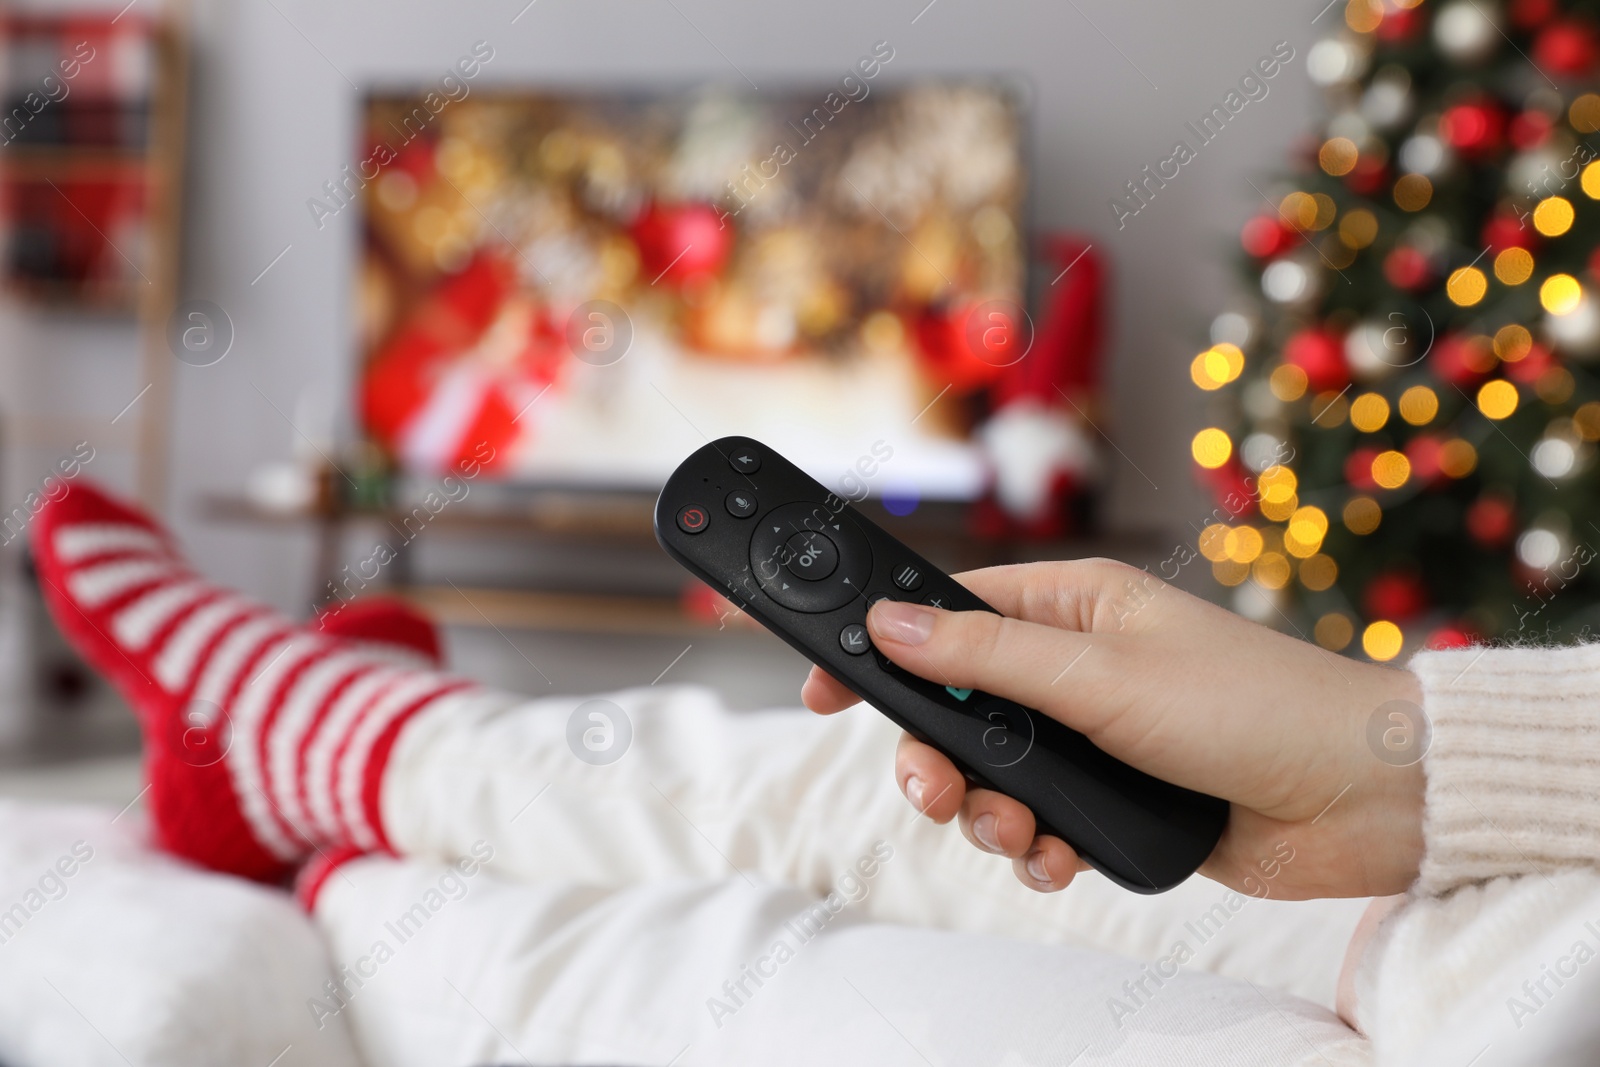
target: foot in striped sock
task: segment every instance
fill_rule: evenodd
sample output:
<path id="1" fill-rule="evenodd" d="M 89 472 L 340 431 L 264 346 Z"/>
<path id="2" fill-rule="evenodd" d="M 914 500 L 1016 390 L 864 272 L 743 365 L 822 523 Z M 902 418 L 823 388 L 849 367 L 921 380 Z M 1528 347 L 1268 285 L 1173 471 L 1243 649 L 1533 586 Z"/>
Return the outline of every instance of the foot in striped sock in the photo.
<path id="1" fill-rule="evenodd" d="M 213 869 L 269 881 L 283 880 L 309 853 L 389 848 L 378 809 L 383 769 L 400 729 L 412 716 L 470 684 L 436 671 L 438 642 L 429 625 L 393 604 L 347 607 L 303 627 L 231 591 L 206 582 L 189 569 L 167 533 L 144 515 L 80 480 L 35 518 L 31 543 L 44 597 L 61 630 L 90 664 L 109 678 L 136 711 L 144 736 L 149 805 L 161 844 L 169 850 Z"/>

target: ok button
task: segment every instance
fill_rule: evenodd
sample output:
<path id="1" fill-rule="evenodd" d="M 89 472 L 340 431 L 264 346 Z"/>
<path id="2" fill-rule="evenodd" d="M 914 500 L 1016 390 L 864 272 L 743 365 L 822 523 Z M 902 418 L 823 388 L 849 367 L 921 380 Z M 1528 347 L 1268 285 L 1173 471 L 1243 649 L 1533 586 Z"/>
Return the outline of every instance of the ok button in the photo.
<path id="1" fill-rule="evenodd" d="M 785 544 L 787 557 L 785 565 L 789 572 L 796 577 L 806 581 L 819 581 L 831 575 L 838 565 L 838 551 L 833 542 L 821 533 L 813 531 L 802 531 L 790 537 Z"/>

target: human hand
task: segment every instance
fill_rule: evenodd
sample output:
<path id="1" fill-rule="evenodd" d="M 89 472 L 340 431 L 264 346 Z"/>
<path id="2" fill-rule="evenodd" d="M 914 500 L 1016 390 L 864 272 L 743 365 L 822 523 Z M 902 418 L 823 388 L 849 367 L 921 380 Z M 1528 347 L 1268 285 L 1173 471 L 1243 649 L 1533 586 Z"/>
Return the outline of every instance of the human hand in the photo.
<path id="1" fill-rule="evenodd" d="M 1034 708 L 1081 732 L 1106 752 L 1159 778 L 1230 801 L 1229 826 L 1200 872 L 1241 892 L 1291 899 L 1398 894 L 1416 878 L 1422 852 L 1423 778 L 1420 763 L 1400 768 L 1379 758 L 1367 743 L 1367 722 L 1380 706 L 1395 699 L 1420 704 L 1420 683 L 1408 672 L 1352 661 L 1268 629 L 1162 583 L 1146 572 L 1112 561 L 1088 560 L 996 567 L 955 577 L 1000 612 L 954 612 L 883 600 L 868 612 L 868 627 L 877 649 L 904 669 L 943 684 L 979 689 Z M 951 761 L 935 749 L 904 735 L 896 759 L 897 780 L 913 805 L 941 824 L 958 815 L 962 832 L 977 848 L 1011 857 L 1018 880 L 1042 892 L 1063 888 L 1084 865 L 1060 838 L 1036 834 L 1034 816 L 1023 804 L 998 792 L 970 786 Z M 801 690 L 803 703 L 816 712 L 834 714 L 860 698 L 815 667 Z"/>

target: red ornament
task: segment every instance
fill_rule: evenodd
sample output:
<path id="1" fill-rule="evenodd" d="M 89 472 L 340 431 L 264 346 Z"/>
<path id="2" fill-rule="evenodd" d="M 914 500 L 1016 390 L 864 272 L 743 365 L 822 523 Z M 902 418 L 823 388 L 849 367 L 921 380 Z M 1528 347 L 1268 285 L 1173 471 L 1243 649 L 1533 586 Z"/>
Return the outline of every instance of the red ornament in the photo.
<path id="1" fill-rule="evenodd" d="M 1388 43 L 1402 43 L 1414 37 L 1421 25 L 1420 12 L 1415 6 L 1396 10 L 1386 11 L 1376 30 L 1376 37 Z"/>
<path id="2" fill-rule="evenodd" d="M 1523 150 L 1531 149 L 1542 143 L 1548 136 L 1553 126 L 1553 119 L 1542 111 L 1530 110 L 1521 112 L 1512 120 L 1509 133 L 1512 144 L 1517 148 Z"/>
<path id="3" fill-rule="evenodd" d="M 1241 228 L 1240 241 L 1245 251 L 1252 256 L 1263 259 L 1272 257 L 1292 246 L 1296 233 L 1276 215 L 1262 214 L 1251 219 Z"/>
<path id="4" fill-rule="evenodd" d="M 1510 213 L 1499 213 L 1491 217 L 1485 224 L 1480 233 L 1480 244 L 1489 248 L 1497 254 L 1509 247 L 1532 248 L 1537 238 L 1537 233 L 1518 216 Z"/>
<path id="5" fill-rule="evenodd" d="M 1548 371 L 1557 365 L 1557 361 L 1549 349 L 1535 342 L 1530 347 L 1526 355 L 1522 359 L 1504 364 L 1506 376 L 1515 381 L 1526 384 L 1534 383 Z"/>
<path id="6" fill-rule="evenodd" d="M 1504 112 L 1497 106 L 1487 101 L 1475 101 L 1456 105 L 1446 110 L 1440 121 L 1440 134 L 1453 146 L 1467 155 L 1485 155 L 1498 149 L 1502 142 L 1505 126 Z"/>
<path id="7" fill-rule="evenodd" d="M 1468 507 L 1465 518 L 1466 526 L 1470 535 L 1480 546 L 1490 549 L 1498 549 L 1509 542 L 1515 530 L 1515 513 L 1510 499 L 1500 493 L 1486 493 Z"/>
<path id="8" fill-rule="evenodd" d="M 1236 457 L 1216 469 L 1197 468 L 1199 480 L 1210 489 L 1220 508 L 1234 520 L 1253 514 L 1256 510 L 1258 498 L 1255 484 Z"/>
<path id="9" fill-rule="evenodd" d="M 1348 369 L 1344 359 L 1343 340 L 1340 336 L 1324 329 L 1307 329 L 1294 334 L 1285 344 L 1282 356 L 1284 362 L 1297 366 L 1306 373 L 1309 387 L 1314 393 L 1342 389 L 1350 382 Z"/>
<path id="10" fill-rule="evenodd" d="M 1498 363 L 1491 348 L 1462 334 L 1451 334 L 1438 339 L 1429 355 L 1429 365 L 1434 374 L 1447 383 L 1464 387 L 1475 383 L 1490 373 Z"/>
<path id="11" fill-rule="evenodd" d="M 913 332 L 918 348 L 933 377 L 948 380 L 956 393 L 963 394 L 994 381 L 1010 366 L 1017 362 L 1031 340 L 1031 330 L 1027 323 L 1012 322 L 1007 312 L 993 312 L 1000 320 L 992 323 L 974 321 L 974 315 L 982 306 L 974 302 L 954 307 L 935 305 L 924 310 L 914 323 Z"/>
<path id="12" fill-rule="evenodd" d="M 631 232 L 640 253 L 642 273 L 649 278 L 680 284 L 716 275 L 725 263 L 732 248 L 733 229 L 725 224 L 716 208 L 704 203 L 687 203 L 664 205 L 652 202 L 634 222 Z"/>
<path id="13" fill-rule="evenodd" d="M 1428 605 L 1426 590 L 1418 577 L 1410 571 L 1389 571 L 1374 577 L 1363 590 L 1363 610 L 1367 617 L 1401 621 L 1413 618 L 1422 613 Z"/>
<path id="14" fill-rule="evenodd" d="M 1591 72 L 1600 53 L 1600 43 L 1591 24 L 1583 20 L 1569 18 L 1551 23 L 1536 35 L 1533 46 L 1533 60 L 1538 67 L 1552 73 L 1569 77 L 1579 77 Z"/>
<path id="15" fill-rule="evenodd" d="M 1401 245 L 1396 247 L 1384 258 L 1383 269 L 1386 278 L 1397 288 L 1414 291 L 1425 287 L 1432 278 L 1433 274 L 1428 258 L 1413 246 Z"/>
<path id="16" fill-rule="evenodd" d="M 1431 435 L 1424 434 L 1415 438 L 1405 446 L 1405 453 L 1411 466 L 1412 476 L 1425 484 L 1436 480 L 1440 474 L 1440 457 L 1442 446 L 1439 440 Z"/>
<path id="17" fill-rule="evenodd" d="M 1369 447 L 1362 447 L 1354 450 L 1347 455 L 1344 466 L 1344 478 L 1352 487 L 1364 491 L 1372 491 L 1378 487 L 1372 473 L 1372 464 L 1379 454 L 1377 449 Z"/>
<path id="18" fill-rule="evenodd" d="M 1469 647 L 1475 643 L 1477 637 L 1469 630 L 1460 624 L 1445 624 L 1434 631 L 1425 639 L 1425 647 L 1436 650 Z"/>
<path id="19" fill-rule="evenodd" d="M 1344 178 L 1346 185 L 1355 193 L 1365 196 L 1371 196 L 1376 194 L 1387 186 L 1389 181 L 1388 167 L 1379 159 L 1371 155 L 1361 155 L 1356 165 Z"/>
<path id="20" fill-rule="evenodd" d="M 1597 246 L 1591 253 L 1587 264 L 1587 268 L 1591 276 L 1600 280 L 1600 246 Z"/>
<path id="21" fill-rule="evenodd" d="M 1512 24 L 1519 29 L 1526 31 L 1535 29 L 1549 21 L 1556 14 L 1557 6 L 1556 0 L 1513 0 L 1509 13 Z"/>

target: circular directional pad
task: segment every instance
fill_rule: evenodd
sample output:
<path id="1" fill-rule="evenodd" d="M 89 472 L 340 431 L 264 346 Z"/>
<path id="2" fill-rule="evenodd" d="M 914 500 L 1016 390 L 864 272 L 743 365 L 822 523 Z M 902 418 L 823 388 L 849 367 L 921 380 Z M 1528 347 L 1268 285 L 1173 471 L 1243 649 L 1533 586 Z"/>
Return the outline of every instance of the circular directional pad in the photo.
<path id="1" fill-rule="evenodd" d="M 817 613 L 835 610 L 860 597 L 871 571 L 871 555 L 866 538 L 850 519 L 821 504 L 795 503 L 776 508 L 759 519 L 750 544 L 750 565 L 763 591 L 780 605 L 800 612 Z"/>
<path id="2" fill-rule="evenodd" d="M 822 532 L 805 530 L 794 534 L 786 542 L 787 558 L 784 565 L 789 572 L 802 580 L 814 582 L 826 579 L 837 569 L 839 555 L 835 543 Z"/>

